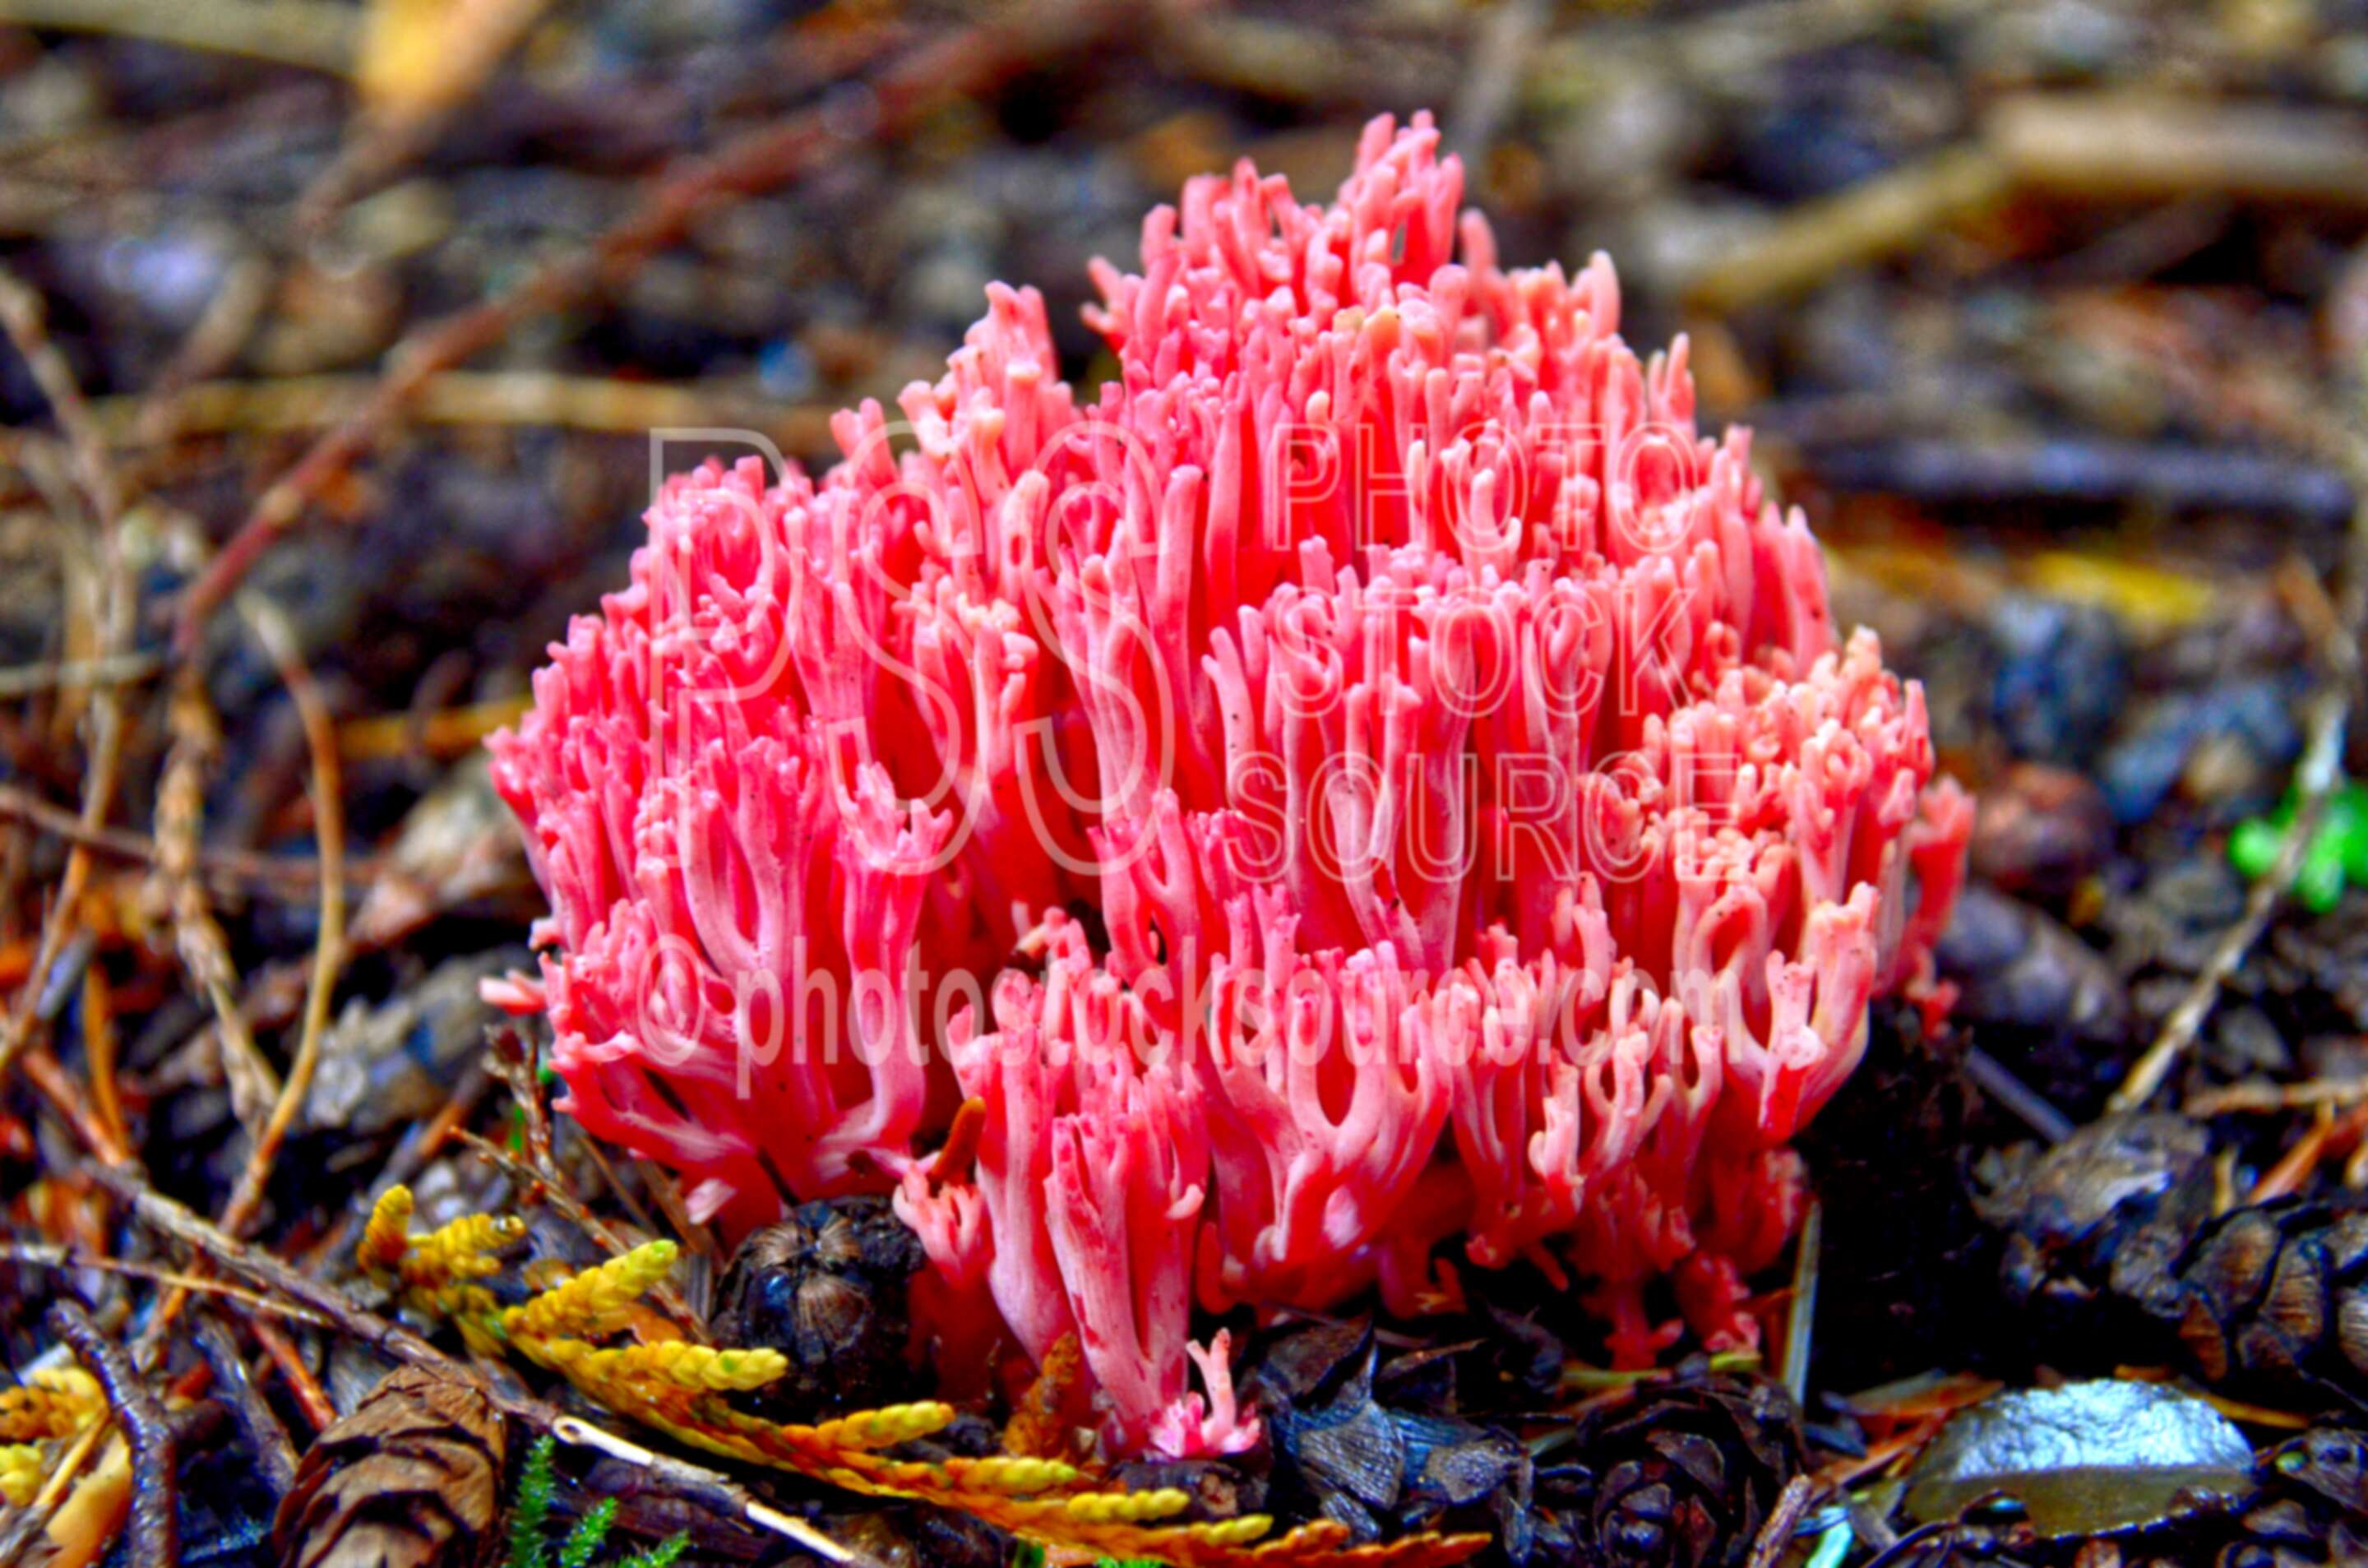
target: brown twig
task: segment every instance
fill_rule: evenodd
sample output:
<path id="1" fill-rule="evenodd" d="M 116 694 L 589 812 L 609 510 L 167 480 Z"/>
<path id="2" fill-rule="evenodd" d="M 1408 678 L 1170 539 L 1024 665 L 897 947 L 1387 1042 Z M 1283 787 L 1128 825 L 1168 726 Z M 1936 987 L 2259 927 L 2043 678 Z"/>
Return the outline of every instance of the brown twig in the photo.
<path id="1" fill-rule="evenodd" d="M 2157 1038 L 2108 1101 L 2108 1113 L 2125 1113 L 2144 1106 L 2162 1085 L 2175 1063 L 2192 1044 L 2226 982 L 2242 961 L 2298 874 L 2328 800 L 2340 778 L 2346 722 L 2360 687 L 2359 640 L 2368 599 L 2368 484 L 2363 484 L 2351 531 L 2341 622 L 2344 631 L 2327 646 L 2333 673 L 2307 708 L 2305 749 L 2295 774 L 2297 802 L 2276 861 L 2250 888 L 2242 915 L 2217 939 L 2203 968 L 2169 1014 Z"/>
<path id="2" fill-rule="evenodd" d="M 322 693 L 303 661 L 295 632 L 277 608 L 259 597 L 243 600 L 255 631 L 271 653 L 297 707 L 311 754 L 315 838 L 321 863 L 319 921 L 298 1047 L 276 1106 L 224 1211 L 222 1228 L 232 1235 L 242 1235 L 259 1208 L 276 1155 L 307 1096 L 317 1064 L 336 980 L 344 962 L 346 904 L 342 790 L 334 723 Z"/>
<path id="3" fill-rule="evenodd" d="M 187 413 L 186 393 L 229 365 L 245 346 L 270 301 L 278 271 L 269 260 L 251 254 L 239 261 L 165 365 L 137 400 L 131 428 L 134 444 L 146 449 L 165 446 L 182 432 Z M 103 403 L 96 410 L 102 427 L 108 426 L 107 406 Z"/>
<path id="4" fill-rule="evenodd" d="M 326 1320 L 304 1309 L 279 1302 L 241 1287 L 175 1270 L 120 1258 L 98 1256 L 60 1244 L 0 1241 L 0 1261 L 34 1268 L 102 1271 L 225 1299 L 248 1312 L 269 1313 L 314 1326 L 327 1326 Z"/>
<path id="5" fill-rule="evenodd" d="M 404 415 L 416 425 L 547 426 L 609 434 L 641 435 L 655 426 L 732 425 L 758 430 L 791 452 L 828 449 L 830 408 L 816 404 L 786 403 L 750 395 L 744 388 L 697 382 L 677 385 L 538 370 L 450 371 L 428 376 L 417 388 Z M 367 375 L 326 373 L 265 380 L 201 381 L 174 394 L 175 420 L 161 437 L 318 431 L 336 425 L 367 408 L 378 382 Z M 101 427 L 119 445 L 152 447 L 142 396 L 99 399 L 93 407 Z"/>
<path id="6" fill-rule="evenodd" d="M 135 683 L 151 678 L 164 668 L 163 661 L 152 653 L 133 653 L 80 661 L 54 661 L 0 669 L 0 701 L 13 700 L 65 687 L 72 687 Z"/>
<path id="7" fill-rule="evenodd" d="M 334 723 L 322 693 L 303 660 L 296 634 L 278 608 L 259 596 L 246 596 L 241 601 L 252 627 L 274 660 L 296 706 L 311 754 L 315 837 L 321 862 L 319 921 L 297 1050 L 268 1118 L 255 1142 L 222 1214 L 222 1228 L 233 1237 L 245 1234 L 260 1209 L 278 1154 L 309 1092 L 316 1070 L 336 979 L 344 963 L 346 910 L 342 791 Z M 187 1291 L 176 1291 L 164 1301 L 142 1333 L 142 1346 L 156 1346 L 188 1300 Z"/>
<path id="8" fill-rule="evenodd" d="M 197 1318 L 194 1335 L 200 1351 L 214 1372 L 216 1392 L 228 1402 L 242 1433 L 256 1451 L 265 1483 L 275 1498 L 285 1495 L 293 1483 L 296 1456 L 286 1429 L 254 1384 L 249 1367 L 226 1324 L 210 1312 L 201 1312 Z"/>
<path id="9" fill-rule="evenodd" d="M 82 1020 L 85 1063 L 95 1115 L 116 1145 L 128 1147 L 131 1142 L 117 1085 L 117 1043 L 112 997 L 103 967 L 94 963 L 84 973 Z"/>
<path id="10" fill-rule="evenodd" d="M 1755 1541 L 1746 1568 L 1773 1568 L 1782 1556 L 1818 1488 L 1809 1474 L 1795 1475 L 1784 1488 Z"/>
<path id="11" fill-rule="evenodd" d="M 425 1339 L 364 1309 L 336 1286 L 317 1280 L 260 1249 L 237 1242 L 187 1207 L 153 1190 L 137 1172 L 127 1168 L 91 1166 L 92 1177 L 124 1201 L 140 1221 L 250 1281 L 308 1308 L 341 1332 L 406 1363 L 450 1369 L 450 1362 Z"/>
<path id="12" fill-rule="evenodd" d="M 2368 122 L 2342 110 L 2299 108 L 2264 102 L 2215 104 L 2199 97 L 2103 92 L 2036 92 L 2009 97 L 1989 109 L 1983 140 L 2030 188 L 2123 203 L 2216 196 L 2353 208 L 2368 204 Z"/>
<path id="13" fill-rule="evenodd" d="M 337 1417 L 336 1407 L 291 1340 L 268 1321 L 256 1320 L 250 1325 L 260 1346 L 272 1361 L 292 1398 L 316 1433 L 328 1427 Z"/>
<path id="14" fill-rule="evenodd" d="M 114 858 L 156 865 L 165 858 L 163 845 L 140 834 L 114 828 L 86 829 L 75 813 L 61 809 L 15 786 L 0 782 L 0 821 L 16 822 Z M 265 891 L 277 894 L 316 886 L 320 873 L 316 858 L 265 855 L 236 850 L 199 848 L 195 851 L 197 869 L 222 887 Z"/>
<path id="15" fill-rule="evenodd" d="M 491 4 L 427 7 L 381 5 L 370 8 L 357 59 L 357 81 L 362 101 L 336 158 L 310 184 L 297 202 L 291 226 L 300 244 L 317 238 L 347 204 L 419 153 L 476 93 L 548 7 L 551 0 L 497 0 Z"/>
<path id="16" fill-rule="evenodd" d="M 89 499 L 101 529 L 110 529 L 120 509 L 120 499 L 104 438 L 74 374 L 47 331 L 45 307 L 40 295 L 11 273 L 0 269 L 0 324 L 26 363 L 67 441 L 76 467 L 76 481 Z"/>
<path id="17" fill-rule="evenodd" d="M 1764 233 L 1705 268 L 1687 288 L 1689 303 L 1714 312 L 1734 312 L 1764 301 L 1803 291 L 1838 271 L 1922 245 L 1931 233 L 1997 205 L 2011 189 L 2011 172 L 2005 163 L 1981 145 L 1951 147 L 1802 206 L 1778 219 Z"/>
<path id="18" fill-rule="evenodd" d="M 97 524 L 106 572 L 100 655 L 124 653 L 131 638 L 134 586 L 116 533 L 120 494 L 105 446 L 73 373 L 47 333 L 41 299 L 11 274 L 0 267 L 0 325 L 30 369 L 74 453 L 78 480 Z M 0 1029 L 0 1084 L 32 1040 L 40 1021 L 35 1007 L 41 988 L 80 917 L 82 898 L 90 874 L 91 850 L 79 842 L 70 850 L 57 893 L 45 917 L 30 976 Z M 85 830 L 102 829 L 111 808 L 121 761 L 124 725 L 120 687 L 110 682 L 97 688 L 93 702 L 93 739 L 79 821 Z"/>
<path id="19" fill-rule="evenodd" d="M 160 1400 L 139 1376 L 124 1348 L 105 1335 L 78 1303 L 62 1299 L 51 1305 L 45 1321 L 99 1383 L 131 1449 L 134 1484 L 127 1539 L 132 1568 L 173 1568 L 178 1558 L 175 1437 Z"/>
<path id="20" fill-rule="evenodd" d="M 85 1147 L 108 1164 L 120 1165 L 131 1161 L 131 1150 L 118 1139 L 47 1045 L 32 1045 L 26 1050 L 19 1060 L 26 1079 L 47 1102 Z"/>
<path id="21" fill-rule="evenodd" d="M 2231 1113 L 2272 1113 L 2326 1106 L 2345 1107 L 2368 1102 L 2368 1078 L 2316 1078 L 2287 1085 L 2260 1080 L 2248 1080 L 2202 1090 L 2188 1097 L 2181 1112 L 2190 1119 L 2203 1119 Z"/>
<path id="22" fill-rule="evenodd" d="M 2309 1181 L 2332 1147 L 2357 1143 L 2363 1131 L 2368 1131 L 2368 1106 L 2352 1106 L 2339 1117 L 2332 1106 L 2323 1104 L 2317 1108 L 2311 1125 L 2278 1162 L 2261 1175 L 2246 1199 L 2248 1204 L 2264 1204 L 2294 1193 Z"/>
<path id="23" fill-rule="evenodd" d="M 157 794 L 154 862 L 171 919 L 176 953 L 189 978 L 206 996 L 216 1019 L 216 1040 L 235 1116 L 257 1141 L 279 1090 L 278 1075 L 261 1051 L 238 1001 L 238 978 L 227 942 L 197 874 L 206 778 L 221 744 L 220 729 L 194 664 L 183 666 L 167 711 L 172 740 Z"/>
<path id="24" fill-rule="evenodd" d="M 433 375 L 458 366 L 504 339 L 521 321 L 576 300 L 625 273 L 724 201 L 778 187 L 837 153 L 844 145 L 834 112 L 819 107 L 794 113 L 668 174 L 624 222 L 583 248 L 537 268 L 507 292 L 428 324 L 407 337 L 389 355 L 389 369 L 361 409 L 317 440 L 291 468 L 272 483 L 184 599 L 176 637 L 181 649 L 192 648 L 212 615 L 261 555 L 303 516 L 320 492 L 368 449 L 384 427 L 408 408 Z M 874 134 L 893 134 L 937 108 L 1001 79 L 1041 52 L 1045 40 L 1076 31 L 1093 6 L 1053 6 L 1027 20 L 958 28 L 913 51 L 871 81 Z"/>

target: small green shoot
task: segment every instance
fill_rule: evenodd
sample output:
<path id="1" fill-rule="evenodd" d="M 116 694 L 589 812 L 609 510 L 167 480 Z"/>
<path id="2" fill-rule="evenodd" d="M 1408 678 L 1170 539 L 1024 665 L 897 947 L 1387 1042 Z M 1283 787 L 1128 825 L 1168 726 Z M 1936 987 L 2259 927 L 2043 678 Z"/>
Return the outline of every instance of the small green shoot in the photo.
<path id="1" fill-rule="evenodd" d="M 529 1450 L 513 1503 L 507 1568 L 547 1568 L 550 1559 L 547 1528 L 556 1483 L 553 1467 L 554 1439 L 547 1435 L 539 1438 Z M 603 1498 L 579 1518 L 559 1547 L 556 1568 L 590 1568 L 610 1532 L 619 1508 L 615 1497 Z M 655 1547 L 618 1560 L 609 1568 L 671 1568 L 689 1545 L 688 1534 L 677 1534 Z"/>

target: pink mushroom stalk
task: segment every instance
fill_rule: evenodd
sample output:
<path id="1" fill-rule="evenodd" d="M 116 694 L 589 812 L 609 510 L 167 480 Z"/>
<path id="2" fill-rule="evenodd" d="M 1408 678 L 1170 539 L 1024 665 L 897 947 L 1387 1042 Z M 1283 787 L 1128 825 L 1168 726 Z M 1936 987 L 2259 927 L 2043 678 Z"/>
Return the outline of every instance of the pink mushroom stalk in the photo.
<path id="1" fill-rule="evenodd" d="M 1700 436 L 1684 340 L 1646 362 L 1623 344 L 1611 265 L 1507 271 L 1427 117 L 1370 126 L 1338 201 L 1307 206 L 1247 164 L 1149 216 L 1138 273 L 1097 264 L 1099 329 L 1119 369 L 1088 398 L 1061 381 L 1041 298 L 999 285 L 941 380 L 837 418 L 842 460 L 821 477 L 712 463 L 665 486 L 627 588 L 574 624 L 495 762 L 552 904 L 540 977 L 507 994 L 549 1011 L 569 1106 L 587 1129 L 683 1171 L 702 1210 L 752 1225 L 791 1199 L 888 1189 L 931 1254 L 947 1343 L 996 1319 L 1034 1357 L 1076 1333 L 1119 1447 L 1233 1452 L 1258 1437 L 1229 1386 L 1227 1338 L 1190 1343 L 1192 1305 L 1326 1308 L 1371 1285 L 1406 1312 L 1458 1299 L 1444 1244 L 1481 1268 L 1525 1258 L 1588 1294 L 1623 1362 L 1643 1362 L 1689 1327 L 1713 1346 L 1752 1342 L 1743 1279 L 1776 1258 L 1799 1218 L 1803 1172 L 1786 1145 L 1861 1059 L 1871 997 L 1921 983 L 1961 876 L 1971 804 L 1935 767 L 1920 692 L 1888 675 L 1873 634 L 1836 639 L 1817 544 L 1765 497 L 1742 430 Z M 948 1164 L 930 1143 L 963 1097 L 985 1111 L 973 1155 Z M 1645 1288 L 1666 1276 L 1684 1321 L 1655 1322 Z"/>

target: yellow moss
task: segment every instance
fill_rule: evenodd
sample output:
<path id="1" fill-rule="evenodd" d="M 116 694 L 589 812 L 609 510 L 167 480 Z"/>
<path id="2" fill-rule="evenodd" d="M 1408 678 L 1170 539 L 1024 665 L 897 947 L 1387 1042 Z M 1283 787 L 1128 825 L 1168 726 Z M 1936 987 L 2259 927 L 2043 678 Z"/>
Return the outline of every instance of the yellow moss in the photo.
<path id="1" fill-rule="evenodd" d="M 938 1402 L 923 1402 L 886 1407 L 826 1421 L 815 1427 L 818 1440 L 831 1446 L 867 1448 L 888 1447 L 938 1432 L 951 1423 L 956 1413 L 951 1405 Z"/>
<path id="2" fill-rule="evenodd" d="M 1140 1492 L 1082 1494 L 1066 1499 L 1065 1507 L 1071 1517 L 1087 1523 L 1137 1522 L 1165 1518 L 1185 1510 L 1190 1498 L 1181 1490 L 1171 1488 Z"/>
<path id="3" fill-rule="evenodd" d="M 0 1497 L 13 1506 L 24 1506 L 31 1502 L 39 1489 L 44 1471 L 44 1463 L 40 1449 L 31 1443 L 0 1445 Z"/>
<path id="4" fill-rule="evenodd" d="M 501 1314 L 502 1328 L 513 1338 L 584 1336 L 609 1332 L 622 1326 L 625 1311 L 642 1294 L 666 1278 L 678 1250 L 671 1241 L 652 1241 L 579 1274 L 519 1306 L 507 1309 Z"/>
<path id="5" fill-rule="evenodd" d="M 684 1389 L 718 1392 L 755 1389 L 779 1379 L 787 1369 L 786 1358 L 770 1348 L 726 1349 L 676 1341 L 600 1348 L 576 1338 L 550 1339 L 528 1336 L 517 1341 L 520 1349 L 536 1360 L 577 1380 L 608 1387 L 629 1387 L 640 1380 L 656 1379 Z"/>
<path id="6" fill-rule="evenodd" d="M 1026 1456 L 990 1456 L 957 1461 L 954 1467 L 962 1483 L 984 1490 L 1015 1494 L 1037 1493 L 1075 1483 L 1079 1473 L 1075 1467 L 1062 1461 Z"/>
<path id="7" fill-rule="evenodd" d="M 407 1186 L 396 1185 L 383 1193 L 376 1202 L 356 1249 L 357 1263 L 363 1271 L 375 1274 L 392 1270 L 402 1261 L 410 1246 L 408 1225 L 414 1210 L 414 1197 Z"/>
<path id="8" fill-rule="evenodd" d="M 0 1441 L 21 1442 L 70 1437 L 106 1411 L 103 1394 L 94 1377 L 76 1365 L 35 1371 L 28 1377 L 25 1386 L 0 1392 Z"/>
<path id="9" fill-rule="evenodd" d="M 480 1215 L 464 1216 L 425 1235 L 410 1238 L 408 1252 L 401 1258 L 397 1270 L 406 1286 L 415 1290 L 438 1290 L 458 1282 L 486 1278 L 500 1271 L 502 1264 L 492 1253 L 523 1237 L 526 1223 L 517 1217 Z"/>

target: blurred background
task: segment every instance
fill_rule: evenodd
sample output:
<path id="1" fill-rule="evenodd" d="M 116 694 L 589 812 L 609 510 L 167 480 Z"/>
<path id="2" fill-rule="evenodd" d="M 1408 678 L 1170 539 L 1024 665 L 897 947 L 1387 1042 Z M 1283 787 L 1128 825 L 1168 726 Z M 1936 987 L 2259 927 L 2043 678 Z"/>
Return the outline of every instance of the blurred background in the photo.
<path id="1" fill-rule="evenodd" d="M 266 1032 L 295 1017 L 317 927 L 313 722 L 332 725 L 355 903 L 348 976 L 279 1187 L 400 1160 L 407 1124 L 484 1094 L 476 977 L 507 967 L 538 901 L 477 759 L 477 740 L 516 714 L 542 646 L 623 577 L 648 493 L 653 426 L 741 426 L 825 460 L 830 411 L 935 374 L 997 278 L 1044 290 L 1072 378 L 1104 373 L 1078 313 L 1091 256 L 1130 258 L 1144 210 L 1243 155 L 1322 199 L 1370 115 L 1435 109 L 1510 263 L 1617 258 L 1637 345 L 1688 334 L 1706 424 L 1751 423 L 1767 475 L 1826 539 L 1842 619 L 1877 627 L 1895 666 L 1924 680 L 1945 763 L 1981 795 L 1975 881 L 1943 958 L 1965 1031 L 1945 1074 L 1870 1071 L 1810 1150 L 1829 1196 L 1818 1374 L 1839 1388 L 1976 1356 L 1991 1313 L 1956 1261 L 1981 1250 L 1959 1178 L 1991 1147 L 2088 1123 L 2203 978 L 2232 970 L 2226 994 L 2168 1064 L 2179 1103 L 2214 1125 L 2224 1187 L 2262 1196 L 2368 1176 L 2368 895 L 2347 889 L 2343 847 L 2368 869 L 2368 800 L 2340 783 L 2360 659 L 2353 528 L 2368 276 L 2368 5 L 2356 0 L 1742 0 L 1738 3 L 1037 4 L 993 10 L 872 0 L 0 0 L 0 986 L 40 976 L 38 1009 L 69 1063 L 104 1047 L 102 1134 L 138 1124 L 159 1187 L 218 1210 L 270 1079 L 174 963 L 198 926 L 173 895 L 201 883 L 215 901 L 222 974 Z M 104 1209 L 42 1155 L 34 1117 L 0 1112 L 12 1221 L 56 1239 L 95 1238 Z M 2298 778 L 2328 830 L 2295 897 L 2247 905 Z M 482 1167 L 449 1161 L 422 1174 L 423 1206 L 488 1207 Z M 83 903 L 62 956 L 44 918 L 75 862 Z"/>
<path id="2" fill-rule="evenodd" d="M 2091 778 L 2112 824 L 2192 835 L 2274 801 L 2298 751 L 2306 585 L 2335 564 L 2351 503 L 2337 433 L 2351 427 L 2338 371 L 2368 330 L 2368 274 L 2354 256 L 2368 202 L 2368 8 L 2340 1 L 1761 0 L 1748 4 L 1031 5 L 1004 9 L 741 0 L 0 0 L 0 251 L 127 472 L 133 648 L 155 647 L 188 584 L 273 494 L 270 522 L 243 533 L 236 573 L 281 594 L 342 713 L 431 715 L 517 699 L 539 647 L 620 575 L 646 490 L 650 426 L 746 426 L 826 460 L 828 411 L 933 374 L 996 278 L 1044 290 L 1073 378 L 1097 376 L 1096 344 L 1077 318 L 1090 256 L 1130 256 L 1143 212 L 1189 176 L 1249 155 L 1318 199 L 1338 180 L 1367 116 L 1436 109 L 1512 262 L 1618 260 L 1637 344 L 1689 333 L 1707 422 L 1751 422 L 1766 470 L 1833 544 L 1843 604 L 1930 683 L 1942 741 L 1974 782 L 2019 759 Z M 73 652 L 96 561 L 56 531 L 36 464 L 17 462 L 0 529 L 0 664 Z M 483 727 L 464 712 L 391 747 L 393 792 L 363 790 L 366 824 L 401 809 L 419 765 Z M 0 351 L 0 402 L 22 459 L 54 428 L 36 369 Z M 70 784 L 74 756 L 17 745 L 7 763 L 29 782 Z M 264 661 L 216 661 L 217 702 L 278 683 Z M 274 801 L 239 803 L 255 833 Z"/>

